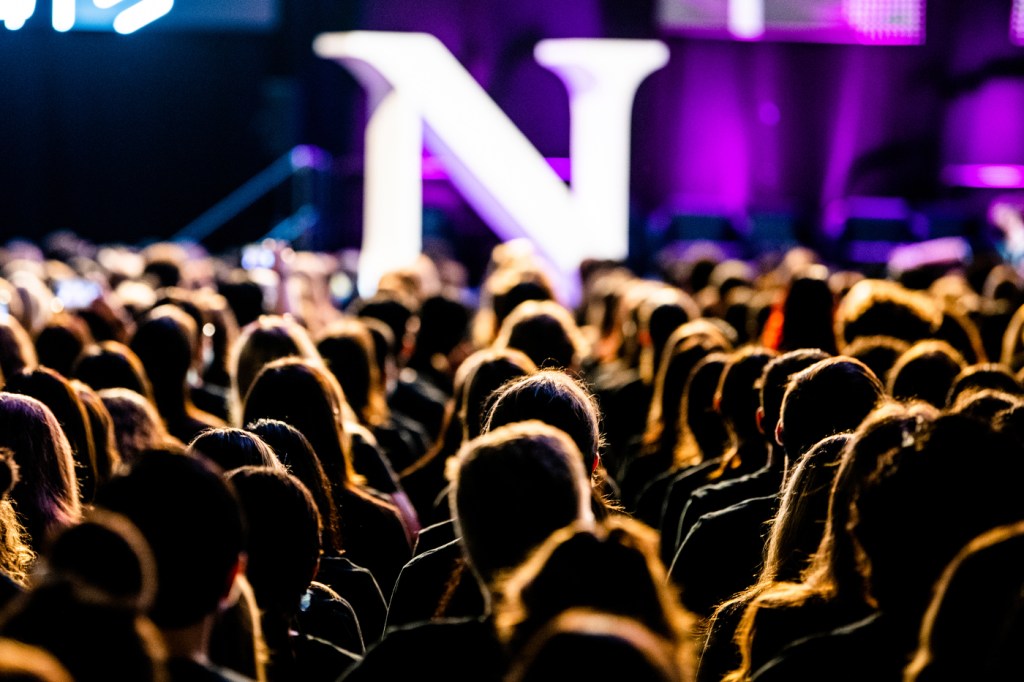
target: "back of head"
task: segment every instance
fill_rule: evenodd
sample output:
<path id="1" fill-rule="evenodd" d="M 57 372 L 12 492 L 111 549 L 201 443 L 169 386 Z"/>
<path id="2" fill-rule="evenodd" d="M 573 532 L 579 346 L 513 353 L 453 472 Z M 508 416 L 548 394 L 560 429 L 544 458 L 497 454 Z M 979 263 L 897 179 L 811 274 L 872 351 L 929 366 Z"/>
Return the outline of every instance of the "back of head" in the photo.
<path id="1" fill-rule="evenodd" d="M 583 609 L 572 609 L 556 617 L 529 640 L 513 663 L 507 682 L 554 682 L 565 679 L 568 672 L 576 679 L 590 680 L 603 679 L 626 679 L 636 682 L 684 682 L 690 678 L 682 669 L 673 645 L 634 619 Z"/>
<path id="2" fill-rule="evenodd" d="M 521 304 L 507 316 L 502 324 L 494 345 L 498 348 L 512 348 L 522 351 L 539 367 L 549 367 L 563 369 L 578 369 L 586 351 L 584 341 L 570 314 L 561 306 L 553 301 L 528 301 Z"/>
<path id="3" fill-rule="evenodd" d="M 118 450 L 124 462 L 129 464 L 142 452 L 152 449 L 157 449 L 171 443 L 181 445 L 168 432 L 153 403 L 135 391 L 125 388 L 110 388 L 99 391 L 99 396 L 113 421 Z"/>
<path id="4" fill-rule="evenodd" d="M 729 442 L 729 435 L 721 418 L 714 406 L 714 397 L 729 358 L 726 354 L 717 352 L 704 356 L 694 367 L 686 384 L 684 394 L 681 418 L 685 423 L 685 428 L 680 430 L 687 436 L 681 440 L 677 449 L 677 464 L 695 463 L 716 457 L 723 453 Z"/>
<path id="5" fill-rule="evenodd" d="M 112 388 L 123 388 L 131 390 L 152 400 L 153 396 L 152 387 L 142 363 L 136 354 L 128 347 L 115 341 L 104 341 L 98 345 L 88 348 L 75 365 L 74 377 L 84 382 L 97 391 Z"/>
<path id="6" fill-rule="evenodd" d="M 506 425 L 527 420 L 538 420 L 555 427 L 571 437 L 582 456 L 582 460 L 588 471 L 592 471 L 597 466 L 601 441 L 599 422 L 599 411 L 593 398 L 584 387 L 562 372 L 554 370 L 543 370 L 508 382 L 499 389 L 485 423 L 484 432 L 489 432 Z"/>
<path id="7" fill-rule="evenodd" d="M 1024 388 L 1021 384 L 1005 365 L 994 363 L 980 363 L 965 367 L 954 379 L 947 400 L 947 405 L 954 405 L 962 393 L 972 390 L 992 389 L 1019 396 L 1024 395 Z"/>
<path id="8" fill-rule="evenodd" d="M 251 466 L 237 469 L 227 476 L 237 494 L 247 522 L 248 532 L 246 550 L 248 557 L 247 574 L 261 608 L 280 616 L 289 616 L 298 612 L 301 599 L 315 575 L 321 553 L 320 534 L 320 515 L 309 491 L 299 480 L 282 470 Z"/>
<path id="9" fill-rule="evenodd" d="M 451 464 L 449 473 L 453 487 L 450 497 L 453 515 L 459 528 L 467 560 L 484 583 L 489 584 L 502 572 L 512 569 L 521 562 L 554 531 L 582 519 L 591 520 L 589 484 L 578 449 L 563 432 L 537 421 L 527 421 L 497 428 L 465 444 Z"/>
<path id="10" fill-rule="evenodd" d="M 75 363 L 86 347 L 92 343 L 92 338 L 87 325 L 80 318 L 70 315 L 60 315 L 51 320 L 36 336 L 35 343 L 39 363 L 56 371 L 66 377 L 70 377 Z"/>
<path id="11" fill-rule="evenodd" d="M 194 355 L 193 340 L 196 336 L 194 322 L 185 312 L 172 305 L 162 305 L 150 311 L 135 331 L 129 346 L 136 353 L 146 370 L 158 399 L 162 396 L 183 390 L 187 374 L 192 364 Z"/>
<path id="12" fill-rule="evenodd" d="M 733 353 L 726 366 L 720 380 L 715 399 L 718 410 L 730 431 L 740 442 L 750 439 L 760 438 L 757 423 L 757 414 L 760 404 L 759 381 L 766 367 L 777 354 L 767 349 L 755 347 L 746 347 Z"/>
<path id="13" fill-rule="evenodd" d="M 256 435 L 248 431 L 237 428 L 210 428 L 198 434 L 188 445 L 189 454 L 207 458 L 224 471 L 228 471 L 247 466 L 261 466 L 275 469 L 283 468 L 272 448 Z"/>
<path id="14" fill-rule="evenodd" d="M 1024 523 L 1019 522 L 987 531 L 964 547 L 949 564 L 936 584 L 933 599 L 922 623 L 919 648 L 905 675 L 906 682 L 934 682 L 959 679 L 1019 679 L 1024 668 L 1020 646 L 1024 631 L 1024 617 L 1020 599 L 1024 586 L 1020 569 L 1024 562 Z"/>
<path id="15" fill-rule="evenodd" d="M 419 314 L 420 326 L 416 336 L 414 356 L 428 362 L 436 354 L 447 355 L 466 338 L 469 321 L 469 309 L 458 300 L 441 295 L 436 295 L 425 300 L 421 306 Z"/>
<path id="16" fill-rule="evenodd" d="M 334 486 L 344 485 L 354 480 L 349 443 L 343 424 L 344 411 L 347 407 L 341 388 L 334 376 L 321 365 L 295 358 L 285 358 L 267 364 L 255 379 L 245 399 L 242 423 L 249 423 L 262 419 L 276 419 L 289 424 L 306 436 Z"/>
<path id="17" fill-rule="evenodd" d="M 244 531 L 241 511 L 233 491 L 217 471 L 204 461 L 169 450 L 144 452 L 125 474 L 112 479 L 97 497 L 97 505 L 124 515 L 138 527 L 151 547 L 157 565 L 158 591 L 150 616 L 159 627 L 172 629 L 190 626 L 217 612 L 230 591 L 244 546 Z"/>
<path id="18" fill-rule="evenodd" d="M 382 322 L 389 328 L 396 347 L 400 348 L 405 344 L 411 321 L 414 317 L 414 302 L 396 292 L 387 293 L 383 292 L 369 299 L 357 302 L 349 311 L 361 318 L 371 318 Z"/>
<path id="19" fill-rule="evenodd" d="M 795 278 L 792 282 L 783 307 L 784 313 L 779 350 L 795 350 L 803 348 L 819 349 L 828 353 L 836 353 L 836 343 L 833 325 L 833 315 L 834 301 L 832 292 L 827 281 L 828 271 L 822 266 L 814 266 L 802 275 Z"/>
<path id="20" fill-rule="evenodd" d="M 921 399 L 941 409 L 945 404 L 954 380 L 967 365 L 960 354 L 945 342 L 936 340 L 929 340 L 916 343 L 897 360 L 888 377 L 888 391 L 897 400 Z"/>
<path id="21" fill-rule="evenodd" d="M 859 360 L 869 367 L 879 378 L 887 377 L 897 361 L 911 346 L 908 342 L 888 336 L 864 336 L 858 338 L 846 346 L 843 354 Z"/>
<path id="22" fill-rule="evenodd" d="M 363 425 L 376 426 L 384 423 L 388 416 L 384 385 L 376 359 L 373 338 L 364 323 L 355 318 L 350 318 L 331 324 L 318 338 L 317 349 L 326 365 L 341 385 L 347 400 Z"/>
<path id="23" fill-rule="evenodd" d="M 537 368 L 534 362 L 520 351 L 513 349 L 485 349 L 475 353 L 464 361 L 457 372 L 455 382 L 457 391 L 462 390 L 461 399 L 457 407 L 465 429 L 464 436 L 467 441 L 482 433 L 483 423 L 499 388 L 509 381 L 534 373 Z"/>
<path id="24" fill-rule="evenodd" d="M 818 362 L 792 377 L 782 403 L 779 425 L 782 435 L 780 440 L 791 457 L 797 457 L 806 452 L 816 443 L 824 438 L 843 432 L 854 431 L 883 398 L 882 386 L 875 375 L 863 363 L 848 357 L 841 356 Z"/>
<path id="25" fill-rule="evenodd" d="M 908 290 L 894 282 L 883 280 L 862 280 L 853 285 L 840 302 L 835 315 L 836 336 L 841 351 L 858 337 L 883 335 L 898 338 L 912 343 L 932 337 L 938 329 L 942 320 L 941 308 L 926 295 Z"/>
<path id="26" fill-rule="evenodd" d="M 12 375 L 26 368 L 34 368 L 37 364 L 37 355 L 29 335 L 16 318 L 9 314 L 0 316 L 0 381 L 4 377 Z"/>
<path id="27" fill-rule="evenodd" d="M 765 367 L 760 380 L 760 429 L 772 441 L 775 437 L 775 430 L 781 416 L 782 403 L 791 378 L 803 370 L 830 357 L 828 353 L 820 349 L 807 348 L 788 352 L 770 361 Z"/>
<path id="28" fill-rule="evenodd" d="M 291 356 L 295 356 L 307 359 L 320 359 L 315 346 L 303 327 L 288 317 L 272 316 L 262 316 L 257 320 L 247 325 L 242 329 L 235 349 L 229 361 L 229 370 L 233 383 L 233 399 L 241 403 L 244 399 L 252 383 L 265 365 L 272 361 Z"/>
<path id="29" fill-rule="evenodd" d="M 81 512 L 77 477 L 70 445 L 51 410 L 39 401 L 30 397 L 0 392 L 0 447 L 11 450 L 20 471 L 20 481 L 10 493 L 34 545 L 40 546 L 48 532 L 77 522 Z"/>

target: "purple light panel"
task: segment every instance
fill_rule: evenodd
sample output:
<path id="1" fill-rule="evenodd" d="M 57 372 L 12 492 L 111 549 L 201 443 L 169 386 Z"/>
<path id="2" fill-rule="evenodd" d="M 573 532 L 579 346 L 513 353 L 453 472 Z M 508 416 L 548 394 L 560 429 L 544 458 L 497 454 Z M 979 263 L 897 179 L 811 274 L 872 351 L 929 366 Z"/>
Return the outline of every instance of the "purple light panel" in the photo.
<path id="1" fill-rule="evenodd" d="M 1014 0 L 1013 4 L 1011 20 L 1011 39 L 1014 44 L 1020 45 L 1024 45 L 1024 0 Z"/>
<path id="2" fill-rule="evenodd" d="M 925 38 L 925 0 L 659 0 L 659 21 L 665 30 L 682 34 L 716 38 L 729 38 L 745 40 L 768 40 L 886 45 L 911 45 L 923 43 Z"/>

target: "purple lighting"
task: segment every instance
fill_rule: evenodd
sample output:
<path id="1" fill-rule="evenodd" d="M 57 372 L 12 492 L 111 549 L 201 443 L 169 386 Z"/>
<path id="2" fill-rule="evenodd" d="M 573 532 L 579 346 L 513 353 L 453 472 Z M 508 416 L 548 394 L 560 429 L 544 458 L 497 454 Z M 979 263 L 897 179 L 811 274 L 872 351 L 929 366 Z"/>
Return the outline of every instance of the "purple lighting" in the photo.
<path id="1" fill-rule="evenodd" d="M 947 184 L 954 186 L 977 188 L 1024 188 L 1024 165 L 998 164 L 954 164 L 946 166 L 943 172 L 943 178 Z"/>
<path id="2" fill-rule="evenodd" d="M 918 0 L 844 0 L 843 5 L 844 14 L 852 28 L 858 32 L 868 44 L 914 44 L 923 42 L 924 34 L 924 4 Z"/>
<path id="3" fill-rule="evenodd" d="M 1017 45 L 1024 45 L 1024 0 L 1014 0 L 1013 5 L 1011 23 L 1011 41 Z"/>
<path id="4" fill-rule="evenodd" d="M 450 176 L 444 165 L 437 157 L 425 155 L 422 160 L 422 179 L 428 181 L 447 180 Z M 571 180 L 571 159 L 564 157 L 547 157 L 546 160 L 548 164 L 561 180 L 568 182 Z"/>

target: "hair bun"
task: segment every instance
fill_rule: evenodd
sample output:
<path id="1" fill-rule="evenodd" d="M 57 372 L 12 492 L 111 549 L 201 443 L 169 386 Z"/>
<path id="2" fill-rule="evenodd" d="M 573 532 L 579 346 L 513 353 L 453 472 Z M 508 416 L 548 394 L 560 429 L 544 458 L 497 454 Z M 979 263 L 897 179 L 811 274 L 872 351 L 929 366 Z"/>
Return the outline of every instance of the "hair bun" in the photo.
<path id="1" fill-rule="evenodd" d="M 7 496 L 11 491 L 19 480 L 18 467 L 14 460 L 12 451 L 4 448 L 0 448 L 0 498 Z"/>

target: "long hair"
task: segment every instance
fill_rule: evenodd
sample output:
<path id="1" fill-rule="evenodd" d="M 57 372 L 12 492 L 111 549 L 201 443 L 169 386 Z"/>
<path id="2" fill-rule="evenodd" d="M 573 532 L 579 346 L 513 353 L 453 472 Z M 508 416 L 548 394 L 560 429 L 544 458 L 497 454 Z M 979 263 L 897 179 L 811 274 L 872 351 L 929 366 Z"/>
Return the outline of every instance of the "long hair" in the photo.
<path id="1" fill-rule="evenodd" d="M 345 396 L 362 425 L 372 428 L 384 425 L 390 416 L 386 398 L 386 392 L 377 361 L 373 338 L 365 324 L 356 318 L 346 318 L 333 323 L 318 336 L 317 349 L 326 365 L 341 385 Z"/>
<path id="2" fill-rule="evenodd" d="M 70 445 L 55 416 L 42 402 L 30 397 L 0 392 L 0 446 L 10 449 L 19 468 L 21 480 L 12 492 L 11 497 L 35 548 L 44 541 L 48 532 L 74 524 L 81 517 L 81 507 L 76 473 Z"/>

